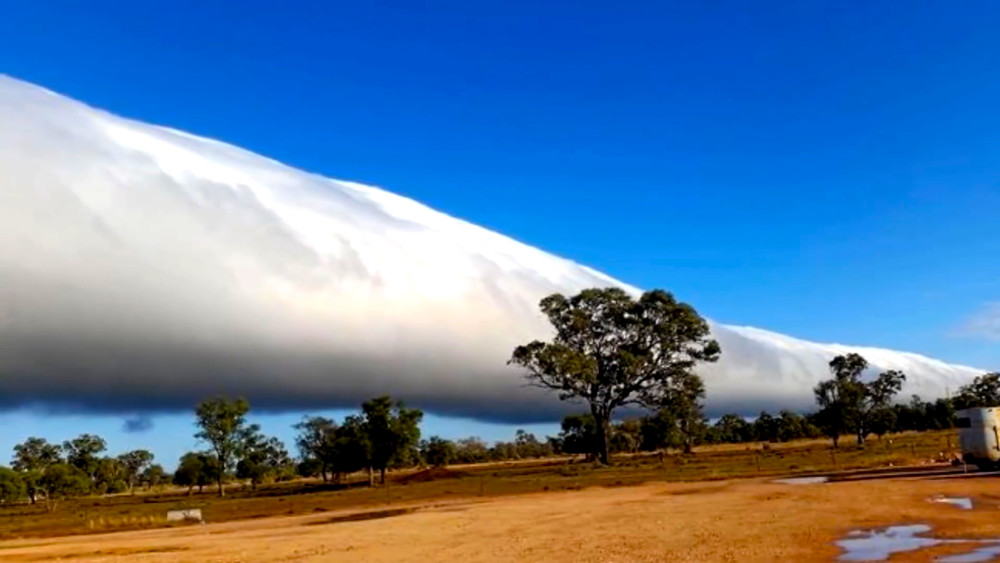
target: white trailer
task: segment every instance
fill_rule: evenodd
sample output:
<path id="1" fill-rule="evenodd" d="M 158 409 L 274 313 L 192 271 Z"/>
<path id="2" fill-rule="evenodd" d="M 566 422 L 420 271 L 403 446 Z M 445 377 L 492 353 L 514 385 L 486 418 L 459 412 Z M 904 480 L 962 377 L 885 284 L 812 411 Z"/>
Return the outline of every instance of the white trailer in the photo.
<path id="1" fill-rule="evenodd" d="M 959 432 L 959 439 L 963 461 L 975 465 L 981 469 L 994 469 L 1000 462 L 1000 407 L 962 409 L 956 413 Z"/>

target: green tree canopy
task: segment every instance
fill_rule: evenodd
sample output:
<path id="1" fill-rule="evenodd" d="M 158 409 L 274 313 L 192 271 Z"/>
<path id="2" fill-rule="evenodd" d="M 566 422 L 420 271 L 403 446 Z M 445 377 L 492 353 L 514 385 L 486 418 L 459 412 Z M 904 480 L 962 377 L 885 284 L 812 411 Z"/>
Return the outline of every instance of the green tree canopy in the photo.
<path id="1" fill-rule="evenodd" d="M 62 446 L 67 463 L 83 471 L 91 480 L 95 479 L 100 459 L 100 454 L 106 450 L 106 441 L 99 436 L 91 434 L 82 434 L 73 439 L 65 441 Z"/>
<path id="2" fill-rule="evenodd" d="M 246 435 L 244 442 L 240 450 L 241 457 L 236 467 L 236 476 L 241 479 L 246 479 L 250 481 L 252 490 L 256 491 L 258 485 L 270 479 L 274 479 L 285 468 L 292 464 L 284 445 L 278 438 L 265 436 L 256 431 Z"/>
<path id="3" fill-rule="evenodd" d="M 128 452 L 119 456 L 118 459 L 122 466 L 124 471 L 124 479 L 127 485 L 129 492 L 133 494 L 135 484 L 139 481 L 142 474 L 150 465 L 155 455 L 147 450 L 140 449 Z"/>
<path id="4" fill-rule="evenodd" d="M 900 371 L 891 370 L 879 374 L 875 379 L 868 382 L 862 381 L 861 376 L 868 367 L 868 362 L 859 354 L 852 353 L 835 357 L 829 364 L 833 378 L 817 385 L 814 391 L 820 410 L 817 417 L 825 434 L 833 439 L 835 448 L 840 434 L 846 431 L 854 432 L 859 444 L 864 444 L 867 436 L 873 429 L 872 427 L 881 416 L 880 411 L 888 408 L 891 400 L 900 390 L 906 376 Z"/>
<path id="5" fill-rule="evenodd" d="M 219 496 L 224 496 L 224 476 L 233 469 L 247 436 L 260 430 L 256 425 L 248 425 L 245 418 L 250 408 L 249 403 L 244 398 L 230 399 L 223 396 L 202 401 L 196 408 L 197 425 L 200 429 L 194 436 L 208 443 L 213 451 L 218 462 L 217 482 Z"/>
<path id="6" fill-rule="evenodd" d="M 424 460 L 428 465 L 435 467 L 443 467 L 451 463 L 455 457 L 455 445 L 452 441 L 441 438 L 437 436 L 432 436 L 427 441 L 422 444 L 421 453 Z"/>
<path id="7" fill-rule="evenodd" d="M 970 384 L 960 387 L 954 401 L 955 407 L 959 409 L 1000 406 L 1000 371 L 977 376 Z"/>
<path id="8" fill-rule="evenodd" d="M 40 481 L 45 469 L 53 464 L 62 462 L 60 446 L 48 442 L 44 438 L 30 437 L 24 442 L 14 446 L 13 468 L 21 473 L 29 499 L 32 504 L 37 503 L 37 496 L 41 489 Z"/>
<path id="9" fill-rule="evenodd" d="M 637 301 L 620 288 L 585 289 L 571 298 L 556 293 L 542 300 L 540 306 L 556 332 L 551 342 L 534 341 L 516 348 L 509 363 L 525 368 L 530 382 L 541 387 L 557 391 L 561 399 L 579 399 L 587 402 L 598 428 L 600 462 L 608 464 L 608 440 L 610 419 L 617 408 L 631 404 L 658 410 L 669 404 L 676 404 L 678 389 L 691 389 L 690 378 L 696 378 L 692 371 L 699 362 L 715 362 L 721 353 L 718 343 L 709 338 L 709 324 L 689 305 L 677 302 L 671 294 L 661 290 L 646 291 Z"/>
<path id="10" fill-rule="evenodd" d="M 330 471 L 337 465 L 337 453 L 338 425 L 331 419 L 319 416 L 305 416 L 302 421 L 293 426 L 298 432 L 296 439 L 296 444 L 303 459 L 314 459 L 320 464 L 320 473 L 324 482 L 327 482 Z"/>
<path id="11" fill-rule="evenodd" d="M 203 487 L 218 479 L 220 469 L 218 461 L 214 454 L 205 452 L 188 452 L 181 457 L 172 479 L 175 485 L 188 487 L 189 495 L 196 485 L 201 493 Z"/>
<path id="12" fill-rule="evenodd" d="M 380 471 L 380 482 L 385 483 L 385 472 L 389 465 L 402 456 L 408 455 L 411 448 L 416 446 L 420 438 L 419 424 L 424 414 L 419 410 L 406 408 L 402 401 L 393 401 L 388 395 L 368 400 L 362 405 L 363 429 L 370 444 L 370 468 Z"/>
<path id="13" fill-rule="evenodd" d="M 46 499 L 46 505 L 49 510 L 54 510 L 59 500 L 86 495 L 91 491 L 91 479 L 84 471 L 73 465 L 66 463 L 56 463 L 46 467 L 39 481 L 40 488 L 44 491 Z"/>
<path id="14" fill-rule="evenodd" d="M 0 504 L 7 504 L 18 501 L 26 495 L 27 488 L 21 474 L 11 468 L 0 466 Z"/>

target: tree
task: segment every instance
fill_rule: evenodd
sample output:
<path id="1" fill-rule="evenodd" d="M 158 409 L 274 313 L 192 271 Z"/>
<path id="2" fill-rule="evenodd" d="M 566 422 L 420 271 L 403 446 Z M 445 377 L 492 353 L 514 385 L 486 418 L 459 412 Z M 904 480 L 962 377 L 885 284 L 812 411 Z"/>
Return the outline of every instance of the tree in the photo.
<path id="1" fill-rule="evenodd" d="M 90 491 L 91 481 L 88 475 L 82 470 L 73 465 L 66 463 L 57 463 L 47 466 L 39 481 L 40 488 L 44 491 L 46 502 L 46 508 L 50 511 L 55 510 L 59 500 L 84 495 Z"/>
<path id="2" fill-rule="evenodd" d="M 753 424 L 753 432 L 756 440 L 763 442 L 778 442 L 778 421 L 769 413 L 763 410 L 757 417 Z"/>
<path id="3" fill-rule="evenodd" d="M 672 411 L 668 409 L 662 409 L 648 416 L 644 417 L 640 421 L 641 449 L 645 451 L 654 451 L 677 447 L 682 443 L 677 427 L 677 421 Z"/>
<path id="4" fill-rule="evenodd" d="M 217 481 L 219 496 L 224 496 L 223 480 L 226 473 L 232 470 L 247 435 L 257 432 L 259 427 L 247 424 L 245 417 L 250 408 L 248 402 L 242 398 L 231 400 L 224 397 L 217 397 L 201 402 L 196 409 L 197 426 L 202 429 L 194 435 L 195 437 L 208 443 L 213 451 L 218 462 Z"/>
<path id="5" fill-rule="evenodd" d="M 365 469 L 369 469 L 369 484 L 371 484 L 372 452 L 372 442 L 367 430 L 366 420 L 362 416 L 352 415 L 346 417 L 342 425 L 337 428 L 334 450 L 334 464 L 331 468 L 337 481 L 341 479 L 342 475 Z"/>
<path id="6" fill-rule="evenodd" d="M 486 443 L 481 439 L 477 437 L 471 437 L 458 440 L 455 444 L 456 456 L 457 463 L 476 463 L 488 461 L 489 449 Z"/>
<path id="7" fill-rule="evenodd" d="M 40 480 L 45 469 L 50 465 L 61 462 L 61 450 L 60 446 L 48 443 L 45 439 L 36 437 L 29 437 L 26 441 L 14 447 L 14 457 L 12 465 L 15 470 L 21 472 L 31 504 L 35 504 L 37 500 L 37 495 L 41 490 Z"/>
<path id="8" fill-rule="evenodd" d="M 247 435 L 241 448 L 241 457 L 236 467 L 237 478 L 250 480 L 252 491 L 256 492 L 258 485 L 276 476 L 284 468 L 292 464 L 283 443 L 277 437 L 268 437 L 256 432 Z"/>
<path id="9" fill-rule="evenodd" d="M 18 501 L 26 495 L 26 486 L 21 474 L 11 468 L 0 466 L 0 504 L 7 504 Z"/>
<path id="10" fill-rule="evenodd" d="M 98 458 L 93 478 L 93 487 L 95 491 L 101 494 L 111 494 L 124 492 L 128 490 L 128 485 L 126 481 L 126 469 L 119 459 L 108 457 Z"/>
<path id="11" fill-rule="evenodd" d="M 705 418 L 703 414 L 701 401 L 705 395 L 705 389 L 701 378 L 691 372 L 677 373 L 671 380 L 667 392 L 659 402 L 658 408 L 670 411 L 677 424 L 677 436 L 680 438 L 684 453 L 688 454 L 692 452 L 693 445 L 704 435 L 706 426 Z"/>
<path id="12" fill-rule="evenodd" d="M 641 422 L 637 419 L 630 419 L 612 426 L 609 442 L 610 451 L 617 453 L 634 453 L 638 451 L 642 443 L 641 428 Z"/>
<path id="13" fill-rule="evenodd" d="M 866 383 L 861 380 L 861 376 L 868 367 L 868 362 L 860 354 L 852 353 L 835 357 L 828 365 L 834 377 L 819 384 L 814 390 L 820 409 L 817 417 L 825 433 L 832 438 L 836 448 L 838 435 L 846 430 L 856 433 L 858 445 L 863 445 L 879 410 L 888 407 L 891 400 L 901 388 L 906 375 L 899 371 L 892 370 L 881 373 L 873 380 Z"/>
<path id="14" fill-rule="evenodd" d="M 731 443 L 740 443 L 752 441 L 754 435 L 753 426 L 742 417 L 737 414 L 724 414 L 714 425 L 718 433 L 720 441 Z"/>
<path id="15" fill-rule="evenodd" d="M 444 439 L 437 436 L 433 436 L 422 444 L 422 456 L 426 463 L 434 467 L 442 467 L 451 463 L 455 457 L 455 444 L 449 440 Z"/>
<path id="16" fill-rule="evenodd" d="M 419 410 L 406 408 L 402 401 L 393 402 L 389 396 L 382 396 L 365 402 L 362 406 L 364 424 L 363 429 L 370 444 L 370 468 L 380 472 L 380 482 L 384 485 L 386 468 L 394 461 L 408 454 L 409 450 L 419 442 L 420 434 L 419 426 L 423 413 Z"/>
<path id="17" fill-rule="evenodd" d="M 691 306 L 676 301 L 671 294 L 660 290 L 648 291 L 636 300 L 619 288 L 587 289 L 572 297 L 555 294 L 541 300 L 540 307 L 556 331 L 551 342 L 535 341 L 515 348 L 509 363 L 527 369 L 526 377 L 532 384 L 558 392 L 560 399 L 580 399 L 587 402 L 598 429 L 598 456 L 601 463 L 608 464 L 608 441 L 610 421 L 615 409 L 631 404 L 657 409 L 670 401 L 680 379 L 696 376 L 691 372 L 698 362 L 713 362 L 719 357 L 720 349 L 717 343 L 709 338 L 709 325 Z"/>
<path id="18" fill-rule="evenodd" d="M 600 446 L 597 425 L 593 416 L 588 413 L 573 415 L 567 415 L 562 419 L 560 436 L 562 452 L 572 454 L 585 454 L 588 460 L 596 458 L 599 454 Z"/>
<path id="19" fill-rule="evenodd" d="M 153 464 L 148 466 L 147 466 L 140 476 L 140 482 L 147 490 L 149 489 L 158 487 L 168 481 L 168 474 L 160 464 Z"/>
<path id="20" fill-rule="evenodd" d="M 124 468 L 124 476 L 129 492 L 134 494 L 134 486 L 139 480 L 141 475 L 150 465 L 154 458 L 154 454 L 146 450 L 139 450 L 131 451 L 121 455 L 117 458 Z"/>
<path id="21" fill-rule="evenodd" d="M 1000 405 L 1000 372 L 992 372 L 974 378 L 973 382 L 960 388 L 954 400 L 955 408 L 960 409 L 979 407 L 990 407 Z"/>
<path id="22" fill-rule="evenodd" d="M 218 461 L 213 454 L 202 452 L 188 452 L 181 457 L 173 478 L 173 484 L 180 486 L 187 486 L 189 495 L 193 492 L 193 487 L 197 485 L 200 494 L 204 486 L 216 480 L 220 472 Z"/>
<path id="23" fill-rule="evenodd" d="M 64 442 L 62 448 L 65 454 L 67 463 L 81 470 L 93 481 L 100 461 L 99 455 L 106 450 L 106 441 L 99 436 L 90 434 L 82 434 L 76 438 Z"/>
<path id="24" fill-rule="evenodd" d="M 325 484 L 328 480 L 328 475 L 331 468 L 336 462 L 337 425 L 333 420 L 318 416 L 305 416 L 302 421 L 293 426 L 298 432 L 296 443 L 303 459 L 314 459 L 319 463 L 321 476 Z"/>

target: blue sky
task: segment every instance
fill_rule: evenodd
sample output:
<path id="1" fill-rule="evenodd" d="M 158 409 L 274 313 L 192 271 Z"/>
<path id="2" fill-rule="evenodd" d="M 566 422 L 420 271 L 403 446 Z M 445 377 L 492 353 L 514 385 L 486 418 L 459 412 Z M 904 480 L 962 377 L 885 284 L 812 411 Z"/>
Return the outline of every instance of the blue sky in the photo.
<path id="1" fill-rule="evenodd" d="M 215 137 L 323 175 L 375 184 L 601 270 L 640 287 L 667 287 L 715 320 L 761 327 L 809 339 L 890 347 L 996 370 L 1000 361 L 1000 236 L 1000 158 L 1000 34 L 1000 5 L 986 2 L 947 3 L 775 2 L 319 2 L 275 3 L 189 2 L 52 2 L 0 2 L 0 70 L 129 117 Z M 0 435 L 0 453 L 26 433 L 65 437 L 84 431 L 103 432 L 117 450 L 162 439 L 157 450 L 168 463 L 192 444 L 190 416 L 160 417 L 152 434 L 125 434 L 119 418 L 45 416 L 23 411 L 0 415 L 0 426 L 17 430 Z M 426 432 L 504 438 L 513 428 L 432 418 Z M 275 432 L 299 415 L 267 418 Z"/>

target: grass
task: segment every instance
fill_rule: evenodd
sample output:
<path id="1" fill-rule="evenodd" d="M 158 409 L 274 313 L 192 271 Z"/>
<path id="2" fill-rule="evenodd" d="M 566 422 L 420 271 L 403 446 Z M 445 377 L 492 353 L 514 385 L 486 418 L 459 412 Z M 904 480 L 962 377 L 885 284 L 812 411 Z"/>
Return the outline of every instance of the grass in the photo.
<path id="1" fill-rule="evenodd" d="M 690 454 L 617 456 L 609 468 L 566 458 L 454 466 L 444 469 L 391 472 L 386 485 L 368 489 L 360 478 L 339 487 L 307 479 L 261 487 L 254 495 L 248 488 L 230 487 L 225 498 L 219 498 L 207 487 L 204 493 L 190 496 L 181 490 L 74 499 L 61 502 L 56 510 L 48 513 L 43 506 L 26 504 L 0 505 L 0 539 L 43 537 L 184 525 L 165 522 L 166 511 L 185 508 L 200 508 L 208 523 L 286 515 L 300 515 L 347 509 L 368 509 L 382 505 L 423 504 L 452 499 L 484 497 L 601 487 L 628 486 L 654 481 L 694 481 L 824 472 L 946 462 L 957 442 L 954 431 L 899 434 L 881 442 L 874 441 L 861 450 L 843 438 L 840 450 L 832 450 L 828 441 L 816 440 L 763 445 L 753 444 L 705 446 Z"/>

